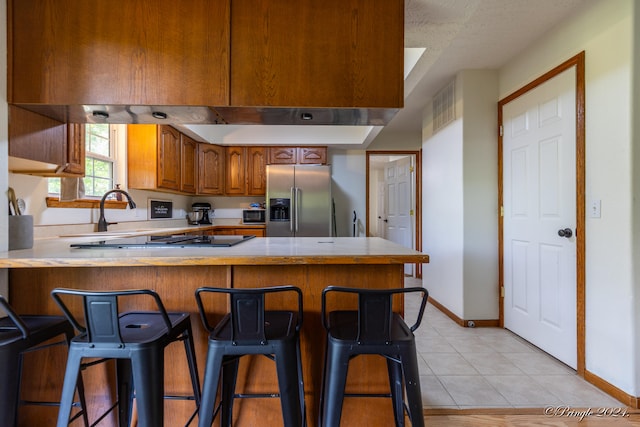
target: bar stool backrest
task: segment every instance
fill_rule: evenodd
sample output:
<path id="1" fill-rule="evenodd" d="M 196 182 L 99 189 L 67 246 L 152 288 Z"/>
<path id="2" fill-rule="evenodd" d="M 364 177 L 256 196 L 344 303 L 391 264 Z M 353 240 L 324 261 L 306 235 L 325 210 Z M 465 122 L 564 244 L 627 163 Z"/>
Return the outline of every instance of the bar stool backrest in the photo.
<path id="1" fill-rule="evenodd" d="M 145 289 L 117 291 L 87 291 L 58 288 L 50 292 L 53 298 L 75 329 L 82 333 L 86 333 L 88 342 L 99 344 L 113 344 L 120 345 L 124 344 L 121 334 L 119 320 L 118 297 L 141 295 L 149 295 L 154 299 L 158 310 L 162 315 L 168 333 L 171 329 L 171 323 L 160 297 L 154 291 Z M 72 313 L 68 306 L 63 300 L 62 295 L 72 295 L 82 299 L 84 318 L 84 323 L 80 322 Z"/>
<path id="2" fill-rule="evenodd" d="M 251 289 L 203 287 L 196 290 L 195 296 L 203 324 L 208 331 L 218 333 L 227 326 L 227 322 L 231 322 L 231 342 L 238 344 L 266 344 L 267 338 L 265 331 L 265 296 L 270 293 L 283 292 L 294 292 L 298 293 L 297 309 L 298 313 L 295 328 L 299 332 L 302 320 L 302 294 L 299 288 L 292 286 L 277 286 L 268 288 L 255 288 Z M 206 292 L 227 294 L 230 301 L 230 311 L 225 318 L 214 327 L 210 325 L 206 315 L 207 311 L 204 306 L 201 294 Z"/>
<path id="3" fill-rule="evenodd" d="M 27 326 L 9 304 L 7 300 L 2 296 L 0 294 L 0 305 L 6 313 L 10 320 L 14 323 L 18 330 L 20 330 L 23 339 L 29 336 L 30 332 Z"/>
<path id="4" fill-rule="evenodd" d="M 358 298 L 357 315 L 358 326 L 356 338 L 356 342 L 369 344 L 384 343 L 390 343 L 393 323 L 393 298 L 396 294 L 421 293 L 422 297 L 421 305 L 415 322 L 410 328 L 411 332 L 415 331 L 421 323 L 428 296 L 427 289 L 420 287 L 389 289 L 367 289 L 336 286 L 328 286 L 322 292 L 322 317 L 323 325 L 328 332 L 329 328 L 327 308 L 327 294 L 334 292 L 357 294 Z"/>

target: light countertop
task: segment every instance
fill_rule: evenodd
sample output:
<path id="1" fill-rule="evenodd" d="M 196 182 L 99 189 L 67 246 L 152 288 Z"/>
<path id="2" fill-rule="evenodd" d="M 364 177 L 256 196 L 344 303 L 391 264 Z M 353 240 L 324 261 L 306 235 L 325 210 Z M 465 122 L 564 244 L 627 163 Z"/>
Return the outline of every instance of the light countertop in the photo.
<path id="1" fill-rule="evenodd" d="M 383 264 L 426 263 L 430 261 L 428 255 L 377 237 L 368 238 L 338 237 L 299 237 L 295 238 L 279 237 L 255 238 L 231 247 L 172 248 L 167 246 L 139 249 L 81 249 L 71 248 L 69 244 L 104 240 L 96 237 L 61 237 L 35 240 L 33 248 L 29 249 L 0 252 L 0 268 L 16 268 L 138 266 L 241 265 L 336 264 Z M 178 233 L 180 229 L 176 229 L 164 234 Z M 121 234 L 112 238 L 122 238 Z"/>

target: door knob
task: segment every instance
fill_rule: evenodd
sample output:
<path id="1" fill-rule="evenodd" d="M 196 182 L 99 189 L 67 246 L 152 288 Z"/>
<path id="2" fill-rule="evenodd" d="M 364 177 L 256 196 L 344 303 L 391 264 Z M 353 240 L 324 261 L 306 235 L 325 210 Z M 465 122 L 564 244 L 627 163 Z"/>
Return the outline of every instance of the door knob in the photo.
<path id="1" fill-rule="evenodd" d="M 568 238 L 572 237 L 573 233 L 571 229 L 569 228 L 564 228 L 566 229 L 562 229 L 558 230 L 558 234 L 560 237 L 564 237 Z"/>

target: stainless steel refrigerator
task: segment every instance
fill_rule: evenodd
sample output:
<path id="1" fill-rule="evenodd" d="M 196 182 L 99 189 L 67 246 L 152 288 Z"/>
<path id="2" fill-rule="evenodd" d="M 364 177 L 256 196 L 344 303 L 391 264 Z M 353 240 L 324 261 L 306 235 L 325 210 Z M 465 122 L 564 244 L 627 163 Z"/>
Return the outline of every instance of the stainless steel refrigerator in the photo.
<path id="1" fill-rule="evenodd" d="M 266 206 L 266 237 L 331 237 L 332 224 L 331 174 L 330 166 L 322 165 L 267 165 L 266 169 L 267 179 Z"/>

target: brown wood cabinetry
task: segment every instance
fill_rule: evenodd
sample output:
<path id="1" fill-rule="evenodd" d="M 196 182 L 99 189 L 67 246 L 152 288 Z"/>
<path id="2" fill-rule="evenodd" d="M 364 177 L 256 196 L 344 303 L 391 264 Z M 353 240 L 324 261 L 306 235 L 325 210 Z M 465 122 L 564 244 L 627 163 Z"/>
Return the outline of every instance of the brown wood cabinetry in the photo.
<path id="1" fill-rule="evenodd" d="M 137 125 L 127 125 L 127 150 L 128 188 L 195 194 L 196 187 L 195 178 L 197 174 L 196 152 L 197 146 L 195 141 L 170 126 L 162 125 Z M 187 180 L 183 184 L 183 177 Z"/>
<path id="2" fill-rule="evenodd" d="M 181 143 L 181 191 L 187 193 L 196 193 L 197 189 L 198 169 L 198 143 L 194 140 L 186 135 L 180 133 Z"/>
<path id="3" fill-rule="evenodd" d="M 254 195 L 266 195 L 266 158 L 267 148 L 263 147 L 247 147 L 247 161 L 246 165 L 247 183 L 247 195 L 253 196 Z"/>
<path id="4" fill-rule="evenodd" d="M 246 169 L 245 165 L 246 157 L 246 147 L 226 147 L 225 160 L 225 195 L 246 195 Z"/>
<path id="5" fill-rule="evenodd" d="M 225 190 L 224 185 L 225 163 L 225 148 L 220 146 L 206 143 L 198 143 L 198 182 L 197 193 L 203 195 L 223 195 Z"/>
<path id="6" fill-rule="evenodd" d="M 251 195 L 264 195 L 266 191 L 266 157 L 267 149 L 264 147 L 254 147 L 230 146 L 226 148 L 225 174 L 226 178 L 225 183 L 225 195 L 240 195 L 244 196 Z"/>
<path id="7" fill-rule="evenodd" d="M 308 107 L 330 107 L 399 108 L 403 106 L 403 50 L 404 2 L 399 0 L 342 0 L 279 2 L 271 0 L 233 0 L 231 19 L 231 37 L 233 44 L 231 51 L 231 106 Z"/>
<path id="8" fill-rule="evenodd" d="M 302 147 L 291 147 L 284 146 L 280 147 L 269 147 L 269 164 L 326 164 L 327 160 L 327 147 L 322 146 Z"/>
<path id="9" fill-rule="evenodd" d="M 9 171 L 16 173 L 24 173 L 43 176 L 84 176 L 85 170 L 85 148 L 84 125 L 78 124 L 66 124 L 15 106 L 9 105 Z"/>
<path id="10" fill-rule="evenodd" d="M 169 0 L 97 0 L 88 2 L 75 0 L 8 0 L 9 53 L 9 102 L 16 104 L 80 105 L 91 104 L 200 106 L 227 105 L 229 100 L 230 0 L 191 0 L 184 2 Z"/>

